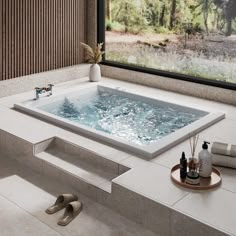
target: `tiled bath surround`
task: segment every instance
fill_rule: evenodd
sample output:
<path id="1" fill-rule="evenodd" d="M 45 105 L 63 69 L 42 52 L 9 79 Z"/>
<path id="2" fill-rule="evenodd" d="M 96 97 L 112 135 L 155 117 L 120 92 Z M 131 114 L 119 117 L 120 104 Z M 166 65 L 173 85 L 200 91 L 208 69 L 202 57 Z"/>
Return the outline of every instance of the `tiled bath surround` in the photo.
<path id="1" fill-rule="evenodd" d="M 123 150 L 140 156 L 146 159 L 151 159 L 159 155 L 160 153 L 164 152 L 189 137 L 191 133 L 197 133 L 216 123 L 225 118 L 225 114 L 222 112 L 207 108 L 203 109 L 195 109 L 188 104 L 184 106 L 179 105 L 177 101 L 166 103 L 165 99 L 153 99 L 140 93 L 135 92 L 124 87 L 118 87 L 109 85 L 105 86 L 97 85 L 97 83 L 90 83 L 89 86 L 82 86 L 80 88 L 64 91 L 66 94 L 57 94 L 55 91 L 54 95 L 49 98 L 41 99 L 35 101 L 31 99 L 21 103 L 14 104 L 14 108 L 27 114 L 31 115 L 60 126 L 60 127 L 69 129 L 76 133 L 84 135 L 103 142 L 108 143 L 115 147 L 119 147 Z M 100 92 L 123 96 L 131 99 L 132 100 L 139 101 L 159 107 L 173 108 L 175 110 L 196 115 L 198 119 L 191 123 L 170 133 L 147 145 L 141 145 L 131 141 L 116 136 L 111 133 L 103 132 L 90 126 L 84 125 L 82 123 L 56 115 L 51 113 L 52 107 L 54 109 L 58 108 L 58 102 L 60 102 L 64 99 L 72 99 L 76 104 L 83 103 L 83 100 L 87 101 L 88 98 L 93 98 Z M 45 110 L 44 111 L 43 106 L 50 107 Z M 88 102 L 85 103 L 89 106 Z"/>
<path id="2" fill-rule="evenodd" d="M 39 173 L 43 178 L 47 177 L 50 181 L 55 181 L 64 185 L 69 186 L 101 204 L 106 206 L 132 220 L 155 232 L 159 235 L 189 235 L 190 229 L 184 224 L 179 225 L 179 222 L 191 224 L 191 231 L 196 232 L 192 235 L 217 235 L 222 236 L 226 234 L 205 224 L 191 218 L 169 207 L 170 204 L 166 204 L 160 203 L 131 190 L 119 184 L 119 178 L 113 182 L 111 194 L 99 187 L 90 184 L 83 180 L 78 178 L 55 166 L 41 160 L 40 160 L 33 155 L 33 150 L 42 151 L 46 147 L 41 145 L 41 150 L 38 149 L 38 144 L 34 145 L 11 134 L 5 132 L 1 130 L 0 135 L 0 149 L 3 150 L 2 154 L 14 157 L 16 161 Z M 186 191 L 183 196 L 187 195 Z"/>
<path id="3" fill-rule="evenodd" d="M 235 208 L 232 201 L 235 197 L 234 178 L 236 173 L 223 168 L 223 185 L 217 190 L 206 192 L 193 192 L 178 188 L 171 181 L 169 177 L 170 168 L 179 161 L 179 155 L 184 150 L 188 150 L 188 141 L 184 142 L 150 161 L 146 161 L 101 143 L 91 140 L 25 115 L 10 109 L 16 101 L 19 102 L 24 100 L 33 96 L 32 92 L 28 93 L 22 94 L 0 99 L 0 107 L 1 115 L 0 120 L 1 138 L 0 142 L 1 152 L 9 151 L 12 156 L 30 169 L 34 169 L 43 177 L 47 177 L 48 181 L 54 180 L 62 185 L 70 185 L 97 202 L 105 205 L 117 212 L 150 229 L 158 235 L 187 235 L 191 234 L 200 235 L 235 235 L 236 230 L 232 220 L 235 219 Z M 100 155 L 114 162 L 119 163 L 119 174 L 126 172 L 113 180 L 111 195 L 106 187 L 102 187 L 91 185 L 80 179 L 38 158 L 33 155 L 34 150 L 38 153 L 46 149 L 54 137 L 58 137 L 71 143 L 92 151 L 96 151 Z M 194 107 L 209 106 L 226 112 L 226 119 L 209 128 L 200 134 L 201 140 L 206 139 L 210 141 L 220 141 L 229 142 L 235 139 L 235 129 L 236 111 L 234 107 L 215 103 L 155 89 L 113 80 L 104 79 L 104 81 L 117 84 L 135 89 L 137 91 L 145 91 L 149 94 L 157 98 L 162 97 L 169 101 L 172 99 L 177 99 L 183 103 L 190 100 Z M 78 86 L 87 82 L 88 78 L 81 78 L 81 79 L 58 85 L 55 89 L 63 90 L 69 86 Z M 222 197 L 226 197 L 227 201 L 226 208 L 231 204 L 230 212 L 226 209 L 218 211 L 213 211 L 212 209 L 222 203 Z M 191 211 L 191 207 L 188 200 L 192 198 L 198 208 L 207 213 L 205 218 L 199 211 Z M 122 171 L 123 166 L 131 168 L 128 173 L 126 168 Z M 191 230 L 182 222 L 191 225 Z M 206 204 L 210 201 L 213 204 Z"/>

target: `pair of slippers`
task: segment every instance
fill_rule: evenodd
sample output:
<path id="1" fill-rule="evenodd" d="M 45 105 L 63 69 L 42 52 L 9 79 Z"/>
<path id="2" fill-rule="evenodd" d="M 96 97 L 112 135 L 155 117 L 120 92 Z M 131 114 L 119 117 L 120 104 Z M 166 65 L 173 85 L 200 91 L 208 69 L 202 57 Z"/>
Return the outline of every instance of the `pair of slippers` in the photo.
<path id="1" fill-rule="evenodd" d="M 83 206 L 81 202 L 79 201 L 77 196 L 73 194 L 63 194 L 59 195 L 55 203 L 45 211 L 48 214 L 53 214 L 65 208 L 65 211 L 62 217 L 59 219 L 58 224 L 58 225 L 65 226 L 69 224 L 82 210 Z"/>

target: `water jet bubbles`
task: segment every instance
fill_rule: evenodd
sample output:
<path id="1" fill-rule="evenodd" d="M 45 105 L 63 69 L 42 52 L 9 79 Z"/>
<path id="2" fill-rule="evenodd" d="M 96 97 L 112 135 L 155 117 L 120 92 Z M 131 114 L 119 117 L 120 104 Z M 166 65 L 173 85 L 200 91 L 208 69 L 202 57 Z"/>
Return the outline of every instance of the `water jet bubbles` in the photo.
<path id="1" fill-rule="evenodd" d="M 52 108 L 46 107 L 42 110 L 49 112 L 78 123 L 101 131 L 115 136 L 129 142 L 140 145 L 148 145 L 154 142 L 176 130 L 185 126 L 200 118 L 200 116 L 191 113 L 179 111 L 169 107 L 164 107 L 153 104 L 151 104 L 141 101 L 136 101 L 133 97 L 130 98 L 114 94 L 104 93 L 100 93 L 96 97 L 85 102 L 83 101 L 65 99 L 65 101 Z"/>

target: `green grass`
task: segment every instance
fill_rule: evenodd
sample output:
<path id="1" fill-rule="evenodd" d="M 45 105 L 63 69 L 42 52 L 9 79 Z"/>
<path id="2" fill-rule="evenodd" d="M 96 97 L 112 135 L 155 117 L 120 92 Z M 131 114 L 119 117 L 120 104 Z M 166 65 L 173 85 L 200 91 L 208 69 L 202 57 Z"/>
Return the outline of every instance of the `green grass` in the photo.
<path id="1" fill-rule="evenodd" d="M 136 59 L 135 63 L 129 60 L 130 56 L 129 52 L 123 53 L 117 51 L 113 51 L 108 49 L 106 53 L 106 59 L 112 61 L 138 66 L 157 69 L 182 74 L 214 80 L 236 83 L 236 65 L 233 63 L 225 62 L 221 60 L 208 60 L 204 58 L 200 58 L 195 55 L 191 58 L 176 54 L 177 53 L 164 53 L 160 54 L 153 50 L 153 52 L 144 49 L 140 49 L 140 52 L 136 52 L 136 56 L 132 55 L 132 57 Z"/>
<path id="2" fill-rule="evenodd" d="M 123 32 L 125 31 L 125 26 L 119 23 L 120 22 L 106 20 L 106 30 L 108 31 Z"/>

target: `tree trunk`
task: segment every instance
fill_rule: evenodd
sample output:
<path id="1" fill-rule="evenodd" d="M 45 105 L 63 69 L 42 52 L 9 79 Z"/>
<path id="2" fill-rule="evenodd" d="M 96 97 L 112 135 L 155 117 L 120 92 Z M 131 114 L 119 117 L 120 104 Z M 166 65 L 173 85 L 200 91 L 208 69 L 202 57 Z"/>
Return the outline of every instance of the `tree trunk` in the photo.
<path id="1" fill-rule="evenodd" d="M 128 17 L 129 11 L 128 10 L 128 6 L 127 2 L 123 3 L 125 4 L 125 16 L 124 21 L 125 29 L 125 33 L 129 32 L 128 31 L 128 27 L 129 23 L 128 21 L 129 21 Z"/>
<path id="2" fill-rule="evenodd" d="M 174 25 L 175 27 L 176 13 L 176 0 L 172 0 L 171 10 L 170 19 L 170 29 L 173 29 Z"/>
<path id="3" fill-rule="evenodd" d="M 232 18 L 228 18 L 226 19 L 227 21 L 226 34 L 226 36 L 231 36 L 232 32 Z"/>
<path id="4" fill-rule="evenodd" d="M 110 21 L 111 19 L 111 0 L 106 0 L 106 19 Z"/>
<path id="5" fill-rule="evenodd" d="M 214 29 L 217 29 L 218 23 L 218 6 L 214 11 L 213 25 Z"/>
<path id="6" fill-rule="evenodd" d="M 164 26 L 164 20 L 166 7 L 165 4 L 164 4 L 162 8 L 162 9 L 161 13 L 160 18 L 159 22 L 160 20 L 160 26 Z"/>
<path id="7" fill-rule="evenodd" d="M 208 23 L 208 3 L 209 5 L 208 0 L 204 0 L 203 8 L 204 22 L 205 27 L 207 35 L 209 34 Z"/>

